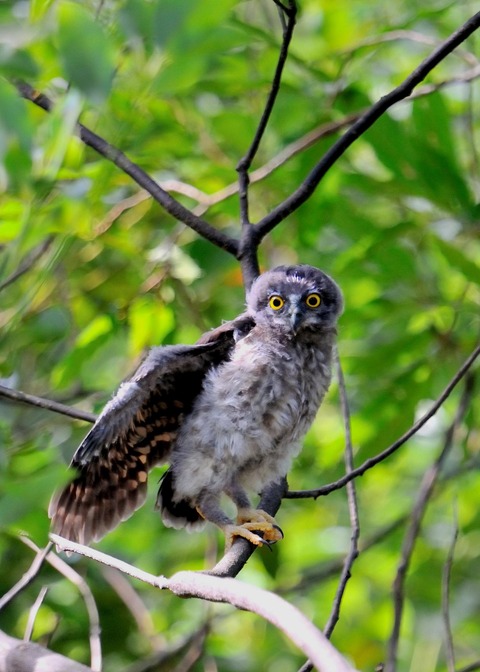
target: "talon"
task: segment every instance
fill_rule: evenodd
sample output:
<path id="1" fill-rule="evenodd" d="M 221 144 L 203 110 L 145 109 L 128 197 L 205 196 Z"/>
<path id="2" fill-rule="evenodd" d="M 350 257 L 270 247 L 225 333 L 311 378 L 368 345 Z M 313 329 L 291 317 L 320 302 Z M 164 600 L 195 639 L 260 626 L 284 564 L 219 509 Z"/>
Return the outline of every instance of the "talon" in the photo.
<path id="1" fill-rule="evenodd" d="M 230 548 L 234 541 L 234 537 L 239 536 L 246 539 L 257 546 L 264 545 L 269 547 L 284 538 L 283 532 L 276 522 L 274 518 L 265 512 L 259 509 L 242 509 L 238 511 L 237 524 L 227 526 L 224 530 L 226 538 L 226 551 Z M 254 532 L 259 532 L 263 535 L 254 534 Z"/>

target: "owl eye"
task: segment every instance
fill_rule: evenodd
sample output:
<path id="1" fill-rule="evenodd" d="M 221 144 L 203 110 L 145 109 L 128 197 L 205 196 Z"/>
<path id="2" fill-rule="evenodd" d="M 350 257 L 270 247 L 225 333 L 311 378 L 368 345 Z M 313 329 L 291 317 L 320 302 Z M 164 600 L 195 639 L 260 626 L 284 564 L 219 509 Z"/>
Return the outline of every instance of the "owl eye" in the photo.
<path id="1" fill-rule="evenodd" d="M 312 293 L 307 296 L 305 302 L 308 307 L 313 309 L 318 307 L 321 303 L 321 298 L 319 294 L 315 293 Z"/>
<path id="2" fill-rule="evenodd" d="M 281 296 L 277 295 L 272 295 L 269 300 L 269 305 L 273 310 L 277 311 L 281 309 L 284 305 L 284 300 Z"/>

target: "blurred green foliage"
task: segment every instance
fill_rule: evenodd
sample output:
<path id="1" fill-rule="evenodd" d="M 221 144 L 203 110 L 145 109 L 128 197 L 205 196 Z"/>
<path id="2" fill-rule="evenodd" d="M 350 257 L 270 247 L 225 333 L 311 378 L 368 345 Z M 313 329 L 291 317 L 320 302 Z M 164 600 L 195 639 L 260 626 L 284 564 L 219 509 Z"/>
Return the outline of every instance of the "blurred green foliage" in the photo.
<path id="1" fill-rule="evenodd" d="M 97 412 L 151 344 L 193 342 L 203 331 L 239 313 L 244 300 L 237 262 L 164 214 L 125 174 L 81 144 L 74 131 L 77 118 L 118 147 L 162 183 L 175 184 L 188 208 L 200 206 L 186 184 L 212 195 L 236 181 L 235 165 L 248 148 L 266 99 L 282 38 L 274 2 L 223 0 L 214 7 L 196 0 L 10 1 L 0 3 L 0 376 L 4 385 Z M 466 80 L 398 105 L 371 128 L 331 170 L 313 197 L 265 240 L 261 252 L 262 267 L 298 261 L 325 268 L 343 287 L 346 303 L 338 342 L 347 381 L 357 465 L 395 440 L 436 398 L 478 342 L 480 289 L 478 85 Z M 469 18 L 470 3 L 403 0 L 303 0 L 281 93 L 253 168 L 258 168 L 313 129 L 360 111 L 399 83 L 442 40 Z M 458 530 L 450 588 L 450 616 L 458 666 L 479 658 L 480 586 L 478 555 L 480 529 L 479 400 L 474 394 L 428 510 L 409 570 L 398 669 L 421 672 L 446 669 L 445 624 L 441 617 L 442 575 L 457 524 Z M 93 562 L 70 560 L 92 586 L 100 611 L 106 672 L 123 669 L 161 643 L 173 645 L 212 617 L 204 653 L 192 670 L 295 670 L 303 658 L 270 626 L 251 615 L 184 600 L 135 584 L 158 635 L 153 642 Z M 47 506 L 51 492 L 65 477 L 64 466 L 88 428 L 85 424 L 42 410 L 0 400 L 0 594 L 11 588 L 30 564 L 33 554 L 17 538 L 22 531 L 44 546 L 48 533 Z M 281 590 L 321 628 L 328 619 L 339 573 L 322 577 L 323 570 L 348 552 L 350 531 L 344 491 L 319 500 L 285 501 L 278 517 L 286 536 L 272 551 L 258 550 L 241 574 L 242 580 Z M 372 670 L 384 657 L 393 617 L 391 591 L 406 521 L 359 555 L 332 641 L 359 669 Z M 357 482 L 363 543 L 410 513 L 424 472 L 438 455 L 459 400 L 459 388 L 425 429 L 391 458 Z M 193 536 L 164 529 L 153 510 L 154 486 L 146 506 L 101 542 L 100 547 L 149 571 L 169 575 L 180 569 L 201 569 L 210 563 L 219 535 L 213 530 Z M 62 653 L 88 663 L 88 618 L 81 598 L 68 581 L 46 566 L 37 581 L 0 614 L 0 628 L 21 638 L 29 610 L 43 583 L 50 588 L 36 620 L 34 637 Z M 335 384 L 288 479 L 293 489 L 317 487 L 343 474 L 343 428 Z M 326 136 L 251 186 L 251 214 L 256 221 L 295 189 L 335 137 Z M 465 75 L 477 64 L 478 38 L 474 36 L 432 72 L 427 86 Z M 239 204 L 235 194 L 209 207 L 204 216 L 218 228 L 238 235 Z M 11 78 L 24 78 L 58 102 L 50 115 L 18 97 Z"/>

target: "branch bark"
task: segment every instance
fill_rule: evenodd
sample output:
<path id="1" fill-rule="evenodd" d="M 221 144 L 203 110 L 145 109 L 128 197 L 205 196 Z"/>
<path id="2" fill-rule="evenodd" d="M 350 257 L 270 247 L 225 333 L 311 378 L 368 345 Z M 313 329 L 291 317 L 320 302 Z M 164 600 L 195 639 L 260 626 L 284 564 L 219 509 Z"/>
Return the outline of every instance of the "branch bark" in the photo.
<path id="1" fill-rule="evenodd" d="M 35 643 L 29 642 L 25 642 L 9 636 L 0 630 L 0 672 L 92 672 L 91 668 L 49 650 Z"/>
<path id="2" fill-rule="evenodd" d="M 320 672 L 355 672 L 355 668 L 351 666 L 320 631 L 295 607 L 277 595 L 258 587 L 246 584 L 233 578 L 225 578 L 201 572 L 182 571 L 175 574 L 170 578 L 155 576 L 106 554 L 86 546 L 72 542 L 52 533 L 51 539 L 60 548 L 68 552 L 76 552 L 128 574 L 157 588 L 166 589 L 180 597 L 194 597 L 212 602 L 228 603 L 238 609 L 250 611 L 267 620 L 279 629 L 308 656 Z"/>

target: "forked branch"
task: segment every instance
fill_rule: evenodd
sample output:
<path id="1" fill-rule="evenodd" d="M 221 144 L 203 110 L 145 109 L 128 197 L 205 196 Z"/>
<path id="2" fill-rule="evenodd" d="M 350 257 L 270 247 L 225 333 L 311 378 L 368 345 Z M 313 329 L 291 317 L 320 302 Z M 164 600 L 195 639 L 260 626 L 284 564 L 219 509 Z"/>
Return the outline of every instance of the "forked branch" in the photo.
<path id="1" fill-rule="evenodd" d="M 410 95 L 415 87 L 423 81 L 428 74 L 458 46 L 480 27 L 480 11 L 473 16 L 430 54 L 401 84 L 379 100 L 366 111 L 324 155 L 309 174 L 302 184 L 285 200 L 255 225 L 255 237 L 257 243 L 277 225 L 309 199 L 322 179 L 328 171 L 354 142 L 362 135 L 391 107 L 396 103 Z"/>

